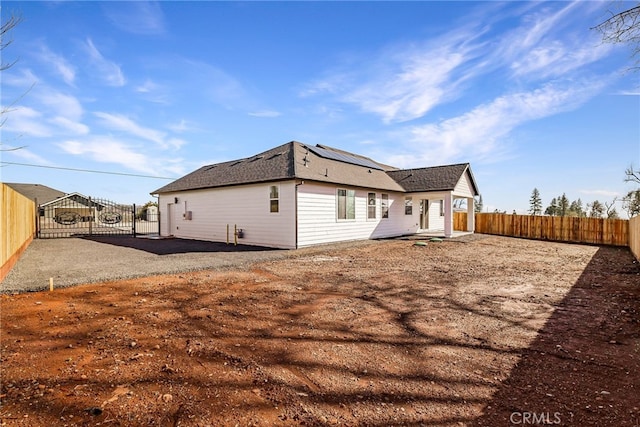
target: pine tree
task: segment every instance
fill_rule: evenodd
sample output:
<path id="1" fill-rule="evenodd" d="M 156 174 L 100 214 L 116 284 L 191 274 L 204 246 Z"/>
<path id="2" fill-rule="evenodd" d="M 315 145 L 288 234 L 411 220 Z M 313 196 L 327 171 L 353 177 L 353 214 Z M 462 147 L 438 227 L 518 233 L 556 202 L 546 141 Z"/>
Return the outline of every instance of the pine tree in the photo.
<path id="1" fill-rule="evenodd" d="M 589 217 L 596 218 L 602 218 L 605 209 L 601 202 L 597 201 L 599 200 L 594 200 L 592 203 L 587 205 L 587 206 L 589 210 Z"/>
<path id="2" fill-rule="evenodd" d="M 530 202 L 530 206 L 529 213 L 532 215 L 540 215 L 542 212 L 542 202 L 540 196 L 539 190 L 536 188 L 534 188 L 531 195 Z"/>
<path id="3" fill-rule="evenodd" d="M 474 199 L 474 211 L 477 213 L 481 213 L 483 208 L 483 204 L 482 195 L 479 195 L 478 199 Z"/>
<path id="4" fill-rule="evenodd" d="M 571 202 L 568 215 L 571 216 L 582 217 L 586 216 L 582 206 L 582 202 L 580 198 L 578 198 L 578 199 L 572 202 Z"/>
<path id="5" fill-rule="evenodd" d="M 545 210 L 545 215 L 555 216 L 557 213 L 558 209 L 557 202 L 556 198 L 553 198 L 550 203 L 550 204 Z"/>
<path id="6" fill-rule="evenodd" d="M 557 215 L 561 216 L 563 217 L 568 215 L 569 211 L 569 201 L 564 192 L 558 199 L 558 204 Z"/>

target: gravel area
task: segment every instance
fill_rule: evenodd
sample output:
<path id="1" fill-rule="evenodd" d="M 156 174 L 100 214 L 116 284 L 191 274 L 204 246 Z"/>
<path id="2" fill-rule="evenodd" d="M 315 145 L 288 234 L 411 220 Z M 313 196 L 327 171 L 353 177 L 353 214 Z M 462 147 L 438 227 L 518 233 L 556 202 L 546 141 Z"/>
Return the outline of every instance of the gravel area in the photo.
<path id="1" fill-rule="evenodd" d="M 101 236 L 89 238 L 37 239 L 33 241 L 8 275 L 0 284 L 0 293 L 16 293 L 38 291 L 48 289 L 51 277 L 55 288 L 84 284 L 210 269 L 222 269 L 245 266 L 257 261 L 273 260 L 293 255 L 327 249 L 327 245 L 292 251 L 242 245 L 235 246 L 223 243 L 180 239 L 156 239 L 136 238 L 125 236 Z M 348 247 L 377 243 L 373 241 L 358 241 L 329 245 L 333 248 Z"/>

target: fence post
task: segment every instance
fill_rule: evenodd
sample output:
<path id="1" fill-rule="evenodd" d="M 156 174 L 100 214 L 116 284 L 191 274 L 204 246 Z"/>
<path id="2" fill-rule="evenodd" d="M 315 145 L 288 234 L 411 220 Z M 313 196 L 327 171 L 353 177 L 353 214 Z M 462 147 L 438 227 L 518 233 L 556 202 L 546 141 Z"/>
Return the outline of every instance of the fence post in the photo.
<path id="1" fill-rule="evenodd" d="M 132 206 L 132 232 L 134 239 L 136 236 L 136 207 L 135 202 Z"/>
<path id="2" fill-rule="evenodd" d="M 94 209 L 91 196 L 88 197 L 89 213 L 89 236 L 93 235 L 92 234 L 93 222 L 95 218 L 94 217 Z"/>

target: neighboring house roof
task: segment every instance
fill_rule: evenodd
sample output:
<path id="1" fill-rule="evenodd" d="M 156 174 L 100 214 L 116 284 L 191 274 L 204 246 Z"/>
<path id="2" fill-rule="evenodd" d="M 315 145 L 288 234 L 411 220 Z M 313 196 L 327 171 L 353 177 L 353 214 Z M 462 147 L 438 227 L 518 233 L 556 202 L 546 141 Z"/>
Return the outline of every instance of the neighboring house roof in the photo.
<path id="1" fill-rule="evenodd" d="M 64 200 L 71 200 L 77 203 L 83 204 L 88 207 L 104 207 L 105 205 L 98 201 L 92 200 L 90 201 L 89 197 L 88 197 L 76 192 L 68 194 L 65 194 L 61 197 L 57 198 L 46 203 L 40 203 L 40 206 L 54 205 Z"/>
<path id="2" fill-rule="evenodd" d="M 14 183 L 4 183 L 14 190 L 31 200 L 37 199 L 38 204 L 43 204 L 64 196 L 66 195 L 66 193 L 49 187 L 44 185 L 38 184 Z"/>
<path id="3" fill-rule="evenodd" d="M 437 191 L 449 191 L 453 190 L 463 175 L 468 172 L 475 196 L 479 194 L 469 163 L 456 164 L 431 167 L 391 171 L 386 172 L 403 187 L 406 192 Z"/>
<path id="4" fill-rule="evenodd" d="M 367 157 L 322 145 L 311 146 L 295 141 L 285 144 L 248 158 L 205 166 L 156 190 L 151 194 L 158 194 L 200 189 L 291 179 L 310 180 L 366 188 L 402 192 L 452 190 L 465 172 L 470 170 L 468 164 L 454 165 L 442 167 L 401 170 L 375 161 Z M 471 174 L 472 185 L 477 189 Z"/>

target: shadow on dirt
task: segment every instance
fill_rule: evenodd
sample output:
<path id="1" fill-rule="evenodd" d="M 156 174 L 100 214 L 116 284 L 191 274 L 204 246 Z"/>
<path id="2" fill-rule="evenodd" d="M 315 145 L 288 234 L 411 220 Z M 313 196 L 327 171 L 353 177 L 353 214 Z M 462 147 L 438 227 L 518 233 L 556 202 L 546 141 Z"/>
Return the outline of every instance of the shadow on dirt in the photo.
<path id="1" fill-rule="evenodd" d="M 203 252 L 219 253 L 224 252 L 252 252 L 273 251 L 278 249 L 257 246 L 228 244 L 217 242 L 183 239 L 156 239 L 136 238 L 129 236 L 85 236 L 83 239 L 97 242 L 136 249 L 159 255 L 164 255 Z"/>
<path id="2" fill-rule="evenodd" d="M 559 304 L 530 347 L 524 350 L 518 363 L 485 408 L 485 413 L 473 424 L 481 426 L 507 426 L 527 424 L 558 425 L 638 426 L 640 422 L 640 399 L 637 394 L 640 387 L 640 355 L 638 351 L 640 344 L 640 267 L 627 248 L 600 247 L 570 291 Z"/>

